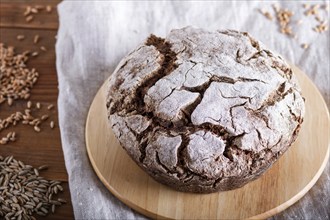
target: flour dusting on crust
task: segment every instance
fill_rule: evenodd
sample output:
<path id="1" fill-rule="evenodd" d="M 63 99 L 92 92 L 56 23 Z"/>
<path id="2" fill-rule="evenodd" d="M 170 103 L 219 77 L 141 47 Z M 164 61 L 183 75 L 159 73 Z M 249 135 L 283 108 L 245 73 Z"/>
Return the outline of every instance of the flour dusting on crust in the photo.
<path id="1" fill-rule="evenodd" d="M 134 160 L 141 167 L 155 179 L 178 190 L 203 193 L 235 189 L 258 177 L 278 159 L 296 139 L 304 114 L 304 101 L 289 65 L 279 56 L 254 39 L 247 33 L 229 30 L 213 32 L 191 27 L 173 30 L 165 39 L 152 35 L 140 46 L 122 60 L 110 80 L 107 101 L 108 116 L 112 129 L 123 147 Z"/>

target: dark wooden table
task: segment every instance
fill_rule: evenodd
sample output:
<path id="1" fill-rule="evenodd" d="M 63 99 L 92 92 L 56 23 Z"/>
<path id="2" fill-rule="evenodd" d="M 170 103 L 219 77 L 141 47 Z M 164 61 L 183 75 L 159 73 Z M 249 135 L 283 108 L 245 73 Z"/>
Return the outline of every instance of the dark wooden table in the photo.
<path id="1" fill-rule="evenodd" d="M 28 126 L 20 124 L 0 132 L 0 138 L 10 131 L 15 131 L 18 137 L 16 142 L 11 142 L 6 145 L 0 145 L 0 155 L 5 156 L 12 155 L 17 159 L 34 166 L 39 166 L 45 164 L 49 165 L 48 171 L 42 171 L 41 175 L 48 179 L 55 179 L 63 182 L 64 192 L 60 194 L 60 197 L 66 199 L 68 203 L 57 208 L 55 214 L 51 214 L 44 218 L 38 217 L 38 219 L 74 219 L 68 184 L 68 176 L 65 167 L 63 153 L 61 145 L 60 132 L 58 125 L 57 99 L 58 97 L 58 84 L 55 63 L 55 49 L 56 37 L 58 26 L 58 18 L 56 6 L 60 1 L 22 1 L 6 1 L 0 0 L 0 42 L 8 46 L 14 46 L 17 53 L 27 50 L 40 52 L 37 57 L 30 57 L 28 64 L 28 68 L 36 68 L 40 75 L 38 81 L 32 90 L 30 99 L 33 103 L 40 102 L 42 106 L 41 110 L 35 111 L 35 114 L 40 116 L 45 113 L 51 115 L 49 120 L 41 125 L 42 132 L 38 133 L 34 131 L 32 126 Z M 44 10 L 34 16 L 33 21 L 27 23 L 23 14 L 28 5 L 32 6 L 39 5 L 52 5 L 52 13 L 48 13 Z M 0 104 L 0 118 L 5 118 L 14 112 L 19 111 L 23 111 L 26 107 L 26 101 L 22 100 L 18 100 L 10 107 L 6 104 Z M 33 39 L 36 34 L 40 36 L 39 44 L 34 44 Z M 55 122 L 55 127 L 53 130 L 48 126 L 51 119 Z M 21 41 L 16 39 L 16 35 L 24 35 L 25 39 Z M 55 108 L 50 111 L 46 108 L 50 104 L 54 104 Z M 46 47 L 47 51 L 40 50 L 40 46 Z"/>

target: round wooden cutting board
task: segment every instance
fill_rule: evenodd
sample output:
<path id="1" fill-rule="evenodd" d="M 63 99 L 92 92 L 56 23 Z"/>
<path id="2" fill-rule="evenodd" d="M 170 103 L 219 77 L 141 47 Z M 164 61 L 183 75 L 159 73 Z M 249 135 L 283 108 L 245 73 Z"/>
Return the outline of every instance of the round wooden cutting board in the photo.
<path id="1" fill-rule="evenodd" d="M 302 88 L 303 94 L 306 99 L 306 112 L 305 119 L 298 138 L 294 145 L 260 178 L 236 190 L 207 194 L 198 194 L 179 192 L 174 190 L 155 181 L 139 168 L 120 146 L 107 122 L 105 98 L 106 94 L 106 82 L 99 90 L 90 108 L 86 123 L 86 142 L 88 154 L 92 165 L 97 175 L 108 189 L 118 198 L 130 207 L 147 216 L 159 219 L 213 219 L 266 218 L 282 211 L 300 199 L 315 183 L 324 169 L 329 157 L 329 113 L 322 97 L 315 86 L 301 70 L 294 66 L 292 66 Z"/>

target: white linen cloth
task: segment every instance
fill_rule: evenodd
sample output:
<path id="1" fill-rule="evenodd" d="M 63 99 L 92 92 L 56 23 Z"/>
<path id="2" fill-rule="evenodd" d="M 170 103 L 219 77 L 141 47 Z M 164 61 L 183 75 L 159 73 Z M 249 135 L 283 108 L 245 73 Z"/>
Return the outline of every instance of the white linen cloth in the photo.
<path id="1" fill-rule="evenodd" d="M 329 64 L 329 31 L 321 35 L 311 30 L 317 23 L 313 17 L 307 17 L 303 15 L 304 9 L 301 1 L 275 1 L 271 2 L 253 1 L 223 1 L 201 2 L 175 1 L 171 2 L 159 1 L 126 2 L 114 1 L 63 1 L 58 7 L 60 25 L 57 36 L 56 51 L 57 58 L 56 62 L 59 84 L 59 97 L 58 101 L 59 115 L 59 123 L 66 166 L 69 176 L 69 181 L 74 212 L 76 219 L 144 219 L 145 217 L 133 211 L 113 196 L 99 180 L 93 170 L 87 156 L 84 137 L 86 116 L 90 105 L 98 89 L 115 68 L 121 58 L 140 43 L 151 33 L 164 37 L 172 29 L 191 25 L 211 30 L 222 29 L 234 29 L 251 33 L 251 35 L 265 43 L 268 47 L 282 54 L 286 59 L 300 67 L 315 83 L 325 98 L 328 106 L 330 105 Z M 326 169 L 317 183 L 307 195 L 290 208 L 273 218 L 324 219 L 329 218 L 330 196 L 329 162 Z M 268 20 L 258 12 L 258 8 L 266 9 L 273 14 L 272 3 L 276 3 L 283 8 L 288 8 L 296 13 L 293 17 L 293 31 L 298 35 L 298 41 L 279 33 L 278 23 Z M 320 9 L 320 14 L 329 21 L 329 14 Z M 302 42 L 311 45 L 308 49 L 301 49 Z M 303 19 L 301 25 L 294 25 L 299 19 Z M 319 1 L 312 4 L 323 4 L 328 1 Z"/>

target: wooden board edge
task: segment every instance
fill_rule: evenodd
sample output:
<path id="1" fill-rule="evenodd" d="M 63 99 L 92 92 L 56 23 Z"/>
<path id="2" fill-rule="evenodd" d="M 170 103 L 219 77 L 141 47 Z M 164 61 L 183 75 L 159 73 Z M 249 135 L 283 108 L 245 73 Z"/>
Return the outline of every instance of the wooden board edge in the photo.
<path id="1" fill-rule="evenodd" d="M 283 211 L 295 203 L 305 195 L 315 184 L 323 172 L 329 159 L 330 151 L 330 142 L 328 142 L 328 148 L 326 154 L 322 163 L 319 169 L 310 182 L 298 193 L 289 200 L 274 208 L 268 211 L 249 218 L 247 219 L 265 219 L 270 217 Z M 161 216 L 158 215 L 140 207 L 136 205 L 128 200 L 124 198 L 113 188 L 107 182 L 104 178 L 96 165 L 89 148 L 87 145 L 88 142 L 87 129 L 92 106 L 93 106 L 95 99 L 94 99 L 90 106 L 86 120 L 85 127 L 85 137 L 87 152 L 89 158 L 91 162 L 93 168 L 99 178 L 109 191 L 122 202 L 131 208 L 144 215 L 153 219 L 172 219 Z M 309 84 L 311 84 L 321 98 L 322 104 L 327 110 L 327 119 L 330 124 L 329 108 L 328 109 L 324 99 L 322 95 L 319 91 L 315 84 L 310 80 L 308 76 L 304 73 L 296 66 L 290 63 L 290 65 L 294 71 L 296 69 L 300 71 L 304 79 L 309 81 Z M 105 86 L 105 82 L 100 88 L 96 94 L 96 96 L 101 93 Z"/>
<path id="2" fill-rule="evenodd" d="M 287 201 L 276 207 L 264 213 L 254 216 L 248 219 L 266 219 L 270 217 L 283 211 L 288 208 L 302 198 L 315 184 L 320 177 L 324 170 L 326 166 L 329 159 L 330 149 L 328 145 L 328 149 L 325 157 L 320 168 L 309 183 L 297 194 Z"/>

